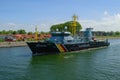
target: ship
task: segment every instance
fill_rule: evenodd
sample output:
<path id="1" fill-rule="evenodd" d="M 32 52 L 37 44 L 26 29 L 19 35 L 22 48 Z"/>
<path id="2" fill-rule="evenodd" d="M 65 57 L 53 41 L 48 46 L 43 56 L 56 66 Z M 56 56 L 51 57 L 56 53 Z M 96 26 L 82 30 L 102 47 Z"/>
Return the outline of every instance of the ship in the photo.
<path id="1" fill-rule="evenodd" d="M 110 41 L 109 43 L 108 39 L 104 40 L 97 40 L 92 33 L 93 28 L 85 28 L 87 29 L 83 32 L 83 36 L 82 37 L 77 35 L 75 32 L 76 32 L 75 29 L 76 24 L 74 24 L 73 34 L 69 33 L 71 32 L 65 31 L 61 32 L 57 31 L 55 32 L 51 32 L 51 36 L 48 40 L 42 41 L 27 42 L 27 44 L 32 52 L 32 55 L 38 55 L 53 54 L 58 54 L 63 53 L 74 52 L 78 51 L 79 52 L 82 50 L 94 49 L 95 48 L 108 47 L 110 45 Z M 76 16 L 74 16 L 74 23 L 76 23 Z"/>

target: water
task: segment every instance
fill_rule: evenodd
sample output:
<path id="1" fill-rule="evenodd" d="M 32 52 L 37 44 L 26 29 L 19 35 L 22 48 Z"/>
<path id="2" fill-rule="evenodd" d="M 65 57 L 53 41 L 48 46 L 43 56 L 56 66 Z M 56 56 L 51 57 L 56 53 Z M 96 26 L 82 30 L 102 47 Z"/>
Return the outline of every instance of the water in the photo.
<path id="1" fill-rule="evenodd" d="M 27 47 L 20 47 L 4 48 L 0 48 L 0 80 L 120 80 L 120 39 L 116 39 L 114 40 L 110 40 L 111 44 L 110 46 L 106 48 L 88 51 L 84 51 L 77 53 L 73 53 L 65 55 L 54 55 L 36 56 L 33 57 L 32 58 L 30 49 Z"/>

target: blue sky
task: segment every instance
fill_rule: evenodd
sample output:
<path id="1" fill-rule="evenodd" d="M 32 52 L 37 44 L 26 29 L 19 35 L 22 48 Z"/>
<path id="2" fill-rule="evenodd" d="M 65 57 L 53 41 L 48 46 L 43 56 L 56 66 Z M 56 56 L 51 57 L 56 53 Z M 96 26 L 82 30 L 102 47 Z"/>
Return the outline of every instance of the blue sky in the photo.
<path id="1" fill-rule="evenodd" d="M 92 27 L 95 29 L 93 30 L 102 31 L 120 31 L 120 9 L 120 0 L 0 0 L 0 30 L 7 30 L 14 29 L 12 30 L 24 29 L 28 31 L 34 31 L 35 25 L 37 25 L 40 32 L 41 31 L 49 31 L 50 26 L 54 24 L 63 22 L 67 21 L 72 20 L 72 15 L 75 14 L 79 17 L 78 21 L 80 22 L 83 27 L 83 31 L 86 27 Z"/>

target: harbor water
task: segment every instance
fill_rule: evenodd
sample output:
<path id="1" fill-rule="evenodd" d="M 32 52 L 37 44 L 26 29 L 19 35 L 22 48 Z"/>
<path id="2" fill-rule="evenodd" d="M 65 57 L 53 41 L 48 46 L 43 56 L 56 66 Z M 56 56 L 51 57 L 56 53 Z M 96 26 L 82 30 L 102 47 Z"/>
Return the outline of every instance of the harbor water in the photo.
<path id="1" fill-rule="evenodd" d="M 82 51 L 80 52 L 67 54 L 65 55 L 64 53 L 59 55 L 54 54 L 52 55 L 36 56 L 32 56 L 30 49 L 26 46 L 27 47 L 16 47 L 4 48 L 0 48 L 0 80 L 120 80 L 120 39 L 112 39 L 114 40 L 109 40 L 111 44 L 109 47 L 93 50 Z"/>

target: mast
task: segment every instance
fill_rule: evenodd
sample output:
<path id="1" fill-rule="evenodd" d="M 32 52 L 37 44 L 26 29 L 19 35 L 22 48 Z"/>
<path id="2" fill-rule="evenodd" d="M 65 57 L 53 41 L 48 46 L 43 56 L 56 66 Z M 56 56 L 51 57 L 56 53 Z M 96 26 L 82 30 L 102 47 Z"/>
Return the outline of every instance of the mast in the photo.
<path id="1" fill-rule="evenodd" d="M 73 15 L 72 18 L 73 18 L 73 22 L 72 27 L 73 25 L 72 29 L 72 33 L 74 37 L 76 33 L 76 26 L 77 26 L 76 22 L 78 17 L 75 15 Z"/>
<path id="2" fill-rule="evenodd" d="M 37 27 L 36 25 L 35 32 L 35 40 L 38 41 L 38 32 Z"/>

